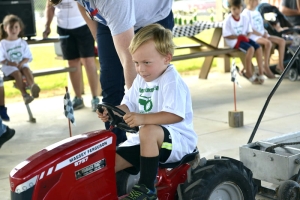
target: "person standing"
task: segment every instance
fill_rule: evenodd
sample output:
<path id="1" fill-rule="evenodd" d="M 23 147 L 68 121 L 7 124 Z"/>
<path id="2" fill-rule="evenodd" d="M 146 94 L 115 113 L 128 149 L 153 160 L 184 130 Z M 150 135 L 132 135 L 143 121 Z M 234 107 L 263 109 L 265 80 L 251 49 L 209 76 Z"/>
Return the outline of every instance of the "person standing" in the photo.
<path id="1" fill-rule="evenodd" d="M 59 5 L 55 6 L 49 1 L 47 0 L 46 5 L 45 11 L 46 15 L 46 20 L 45 29 L 43 33 L 43 38 L 47 38 L 51 31 L 50 26 L 54 16 L 56 16 L 57 20 L 57 33 L 61 36 L 60 43 L 63 55 L 63 58 L 67 60 L 69 67 L 73 67 L 77 70 L 69 73 L 70 79 L 75 93 L 75 97 L 72 102 L 74 110 L 77 110 L 84 107 L 84 103 L 81 94 L 82 75 L 81 64 L 85 66 L 86 71 L 92 95 L 91 106 L 92 104 L 92 110 L 96 111 L 99 100 L 98 96 L 101 94 L 97 94 L 98 80 L 95 58 L 94 48 L 95 42 L 89 29 L 85 21 L 82 17 L 78 9 L 76 1 L 72 0 L 63 0 Z"/>
<path id="2" fill-rule="evenodd" d="M 293 26 L 297 26 L 300 25 L 300 0 L 283 0 L 281 1 L 280 12 L 285 15 L 287 19 Z"/>
<path id="3" fill-rule="evenodd" d="M 80 0 L 78 1 L 80 11 L 91 31 L 94 38 L 97 39 L 98 51 L 101 67 L 100 82 L 101 82 L 103 101 L 115 105 L 119 105 L 124 95 L 124 85 L 126 84 L 127 89 L 130 88 L 136 75 L 135 67 L 128 49 L 131 41 L 135 33 L 141 28 L 149 24 L 158 23 L 168 29 L 172 30 L 174 23 L 172 8 L 173 0 L 143 0 L 145 1 L 135 0 L 128 1 L 118 0 L 113 1 L 107 0 L 100 0 L 96 1 L 86 0 Z M 117 135 L 117 145 L 126 140 L 127 138 L 125 132 L 116 128 L 112 131 Z M 50 0 L 54 4 L 60 4 L 61 0 Z M 108 130 L 109 124 L 107 121 L 105 125 Z"/>

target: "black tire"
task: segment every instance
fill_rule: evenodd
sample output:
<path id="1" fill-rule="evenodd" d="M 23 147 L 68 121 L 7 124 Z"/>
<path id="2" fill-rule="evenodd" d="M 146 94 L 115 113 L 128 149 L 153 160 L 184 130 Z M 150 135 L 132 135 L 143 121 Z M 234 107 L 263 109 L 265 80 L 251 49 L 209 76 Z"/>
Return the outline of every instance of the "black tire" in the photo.
<path id="1" fill-rule="evenodd" d="M 289 77 L 288 75 L 290 81 L 297 81 L 298 77 L 298 70 L 295 68 L 290 68 L 288 72 L 289 73 Z"/>
<path id="2" fill-rule="evenodd" d="M 244 166 L 242 162 L 232 159 L 224 157 L 220 159 L 208 160 L 205 166 L 199 166 L 195 169 L 188 175 L 187 181 L 183 184 L 179 185 L 177 191 L 179 192 L 179 196 L 184 200 L 209 200 L 216 199 L 225 200 L 229 199 L 240 200 L 254 200 L 256 194 L 257 188 L 256 188 L 252 178 L 252 173 L 249 169 Z"/>
<path id="3" fill-rule="evenodd" d="M 119 197 L 129 193 L 134 185 L 138 182 L 140 176 L 139 172 L 137 175 L 132 175 L 127 172 L 123 170 L 116 173 L 117 193 Z"/>
<path id="4" fill-rule="evenodd" d="M 278 200 L 298 200 L 300 198 L 300 194 L 299 189 L 300 191 L 300 186 L 296 181 L 290 180 L 288 180 L 281 183 L 277 192 L 277 194 Z"/>

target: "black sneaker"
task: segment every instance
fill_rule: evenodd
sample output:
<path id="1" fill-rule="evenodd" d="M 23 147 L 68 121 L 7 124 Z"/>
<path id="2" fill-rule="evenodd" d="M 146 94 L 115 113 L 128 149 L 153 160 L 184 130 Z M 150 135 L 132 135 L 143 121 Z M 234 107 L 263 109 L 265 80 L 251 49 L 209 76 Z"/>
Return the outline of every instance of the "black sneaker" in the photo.
<path id="1" fill-rule="evenodd" d="M 10 129 L 7 125 L 6 130 L 6 132 L 1 135 L 0 138 L 0 148 L 1 148 L 3 144 L 12 138 L 15 134 L 15 130 L 14 129 Z"/>
<path id="2" fill-rule="evenodd" d="M 130 194 L 121 200 L 157 200 L 157 195 L 145 186 L 146 185 L 141 184 L 138 184 L 134 185 L 132 191 L 129 193 Z"/>

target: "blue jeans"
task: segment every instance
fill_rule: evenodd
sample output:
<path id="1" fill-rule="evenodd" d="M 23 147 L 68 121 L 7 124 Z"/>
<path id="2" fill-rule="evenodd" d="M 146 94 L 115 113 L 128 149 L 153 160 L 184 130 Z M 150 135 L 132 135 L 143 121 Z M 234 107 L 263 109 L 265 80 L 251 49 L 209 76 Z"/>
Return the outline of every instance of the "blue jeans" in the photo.
<path id="1" fill-rule="evenodd" d="M 6 124 L 5 126 L 2 122 L 2 120 L 0 117 L 0 136 L 2 136 L 2 134 L 6 132 Z"/>
<path id="2" fill-rule="evenodd" d="M 100 62 L 101 69 L 100 77 L 100 81 L 102 89 L 102 94 L 103 98 L 102 101 L 112 104 L 115 106 L 120 105 L 121 102 L 124 95 L 124 87 L 125 83 L 123 71 L 123 68 L 116 51 L 114 45 L 112 37 L 110 30 L 107 26 L 98 23 L 97 34 L 98 54 Z M 169 15 L 164 19 L 158 22 L 156 22 L 167 28 L 171 30 L 174 26 L 174 20 L 172 10 Z M 113 132 L 117 135 L 117 145 L 127 140 L 126 133 L 118 128 L 114 128 Z M 105 123 L 106 129 L 110 128 L 109 127 L 109 122 Z"/>

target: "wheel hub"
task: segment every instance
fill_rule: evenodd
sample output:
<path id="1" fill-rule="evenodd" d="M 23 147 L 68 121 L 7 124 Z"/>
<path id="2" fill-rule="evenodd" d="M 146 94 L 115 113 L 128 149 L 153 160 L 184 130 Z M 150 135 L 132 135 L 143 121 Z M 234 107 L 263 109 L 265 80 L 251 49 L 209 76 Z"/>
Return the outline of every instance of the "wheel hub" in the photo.
<path id="1" fill-rule="evenodd" d="M 235 199 L 242 200 L 244 199 L 242 192 L 238 186 L 232 182 L 223 182 L 214 189 L 209 198 L 209 200 L 231 200 Z"/>

